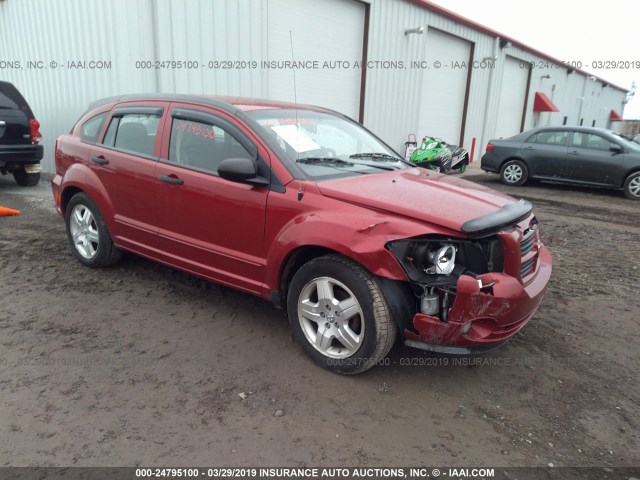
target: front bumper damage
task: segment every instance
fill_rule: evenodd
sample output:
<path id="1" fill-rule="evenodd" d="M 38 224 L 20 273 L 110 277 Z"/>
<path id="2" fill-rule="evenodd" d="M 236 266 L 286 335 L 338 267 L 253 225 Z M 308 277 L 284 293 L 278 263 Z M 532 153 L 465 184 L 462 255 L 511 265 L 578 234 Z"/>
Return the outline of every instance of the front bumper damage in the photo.
<path id="1" fill-rule="evenodd" d="M 413 316 L 413 331 L 406 329 L 405 336 L 407 345 L 432 351 L 455 354 L 469 354 L 486 352 L 501 345 L 523 328 L 536 312 L 541 302 L 551 274 L 551 256 L 546 247 L 542 246 L 538 252 L 539 258 L 538 269 L 526 285 L 516 278 L 504 273 L 487 273 L 474 278 L 464 275 L 458 279 L 456 299 L 449 313 L 448 322 L 444 323 L 440 318 L 418 313 Z M 490 289 L 480 289 L 479 280 L 485 285 L 494 284 Z"/>
<path id="2" fill-rule="evenodd" d="M 523 328 L 536 312 L 541 302 L 551 275 L 552 261 L 548 249 L 541 243 L 537 221 L 531 212 L 532 205 L 522 200 L 506 205 L 493 213 L 465 222 L 461 229 L 466 238 L 425 236 L 391 242 L 387 246 L 396 256 L 407 273 L 415 305 L 402 327 L 406 344 L 413 347 L 444 353 L 459 354 L 471 354 L 485 352 L 501 345 Z M 435 273 L 433 266 L 434 252 L 441 252 L 449 244 L 458 254 L 442 259 L 450 266 L 455 261 L 455 267 Z"/>

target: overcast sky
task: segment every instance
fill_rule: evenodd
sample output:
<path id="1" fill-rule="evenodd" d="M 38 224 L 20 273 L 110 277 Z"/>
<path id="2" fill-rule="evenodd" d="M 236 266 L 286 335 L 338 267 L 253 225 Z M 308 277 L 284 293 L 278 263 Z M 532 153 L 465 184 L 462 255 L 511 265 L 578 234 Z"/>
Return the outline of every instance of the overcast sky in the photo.
<path id="1" fill-rule="evenodd" d="M 605 2 L 589 2 L 573 0 L 538 0 L 534 1 L 500 0 L 430 0 L 437 4 L 564 61 L 576 61 L 589 62 L 603 60 L 640 62 L 640 0 L 609 0 Z M 633 80 L 640 86 L 640 68 L 597 70 L 588 65 L 583 65 L 583 69 L 626 89 L 630 89 Z M 640 119 L 640 90 L 625 107 L 624 119 Z"/>

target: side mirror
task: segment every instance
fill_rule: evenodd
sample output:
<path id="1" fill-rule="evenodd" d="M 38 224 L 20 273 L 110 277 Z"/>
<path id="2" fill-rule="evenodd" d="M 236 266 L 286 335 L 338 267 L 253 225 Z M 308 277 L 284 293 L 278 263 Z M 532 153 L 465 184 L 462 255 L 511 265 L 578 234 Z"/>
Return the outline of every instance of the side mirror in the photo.
<path id="1" fill-rule="evenodd" d="M 624 148 L 620 145 L 616 144 L 611 144 L 609 150 L 615 153 L 622 153 L 624 152 Z"/>
<path id="2" fill-rule="evenodd" d="M 269 185 L 269 181 L 267 179 L 257 176 L 257 171 L 255 162 L 253 160 L 246 158 L 229 158 L 224 160 L 219 164 L 217 172 L 220 177 L 233 182 L 246 183 L 257 186 L 264 186 Z"/>

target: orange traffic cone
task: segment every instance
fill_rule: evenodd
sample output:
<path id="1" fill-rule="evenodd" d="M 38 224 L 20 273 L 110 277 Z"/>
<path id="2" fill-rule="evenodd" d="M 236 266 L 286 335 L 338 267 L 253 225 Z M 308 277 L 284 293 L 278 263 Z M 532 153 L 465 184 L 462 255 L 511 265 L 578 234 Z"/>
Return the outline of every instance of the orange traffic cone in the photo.
<path id="1" fill-rule="evenodd" d="M 13 209 L 8 208 L 1 206 L 0 207 L 0 217 L 7 216 L 9 216 L 20 215 L 20 211 Z"/>

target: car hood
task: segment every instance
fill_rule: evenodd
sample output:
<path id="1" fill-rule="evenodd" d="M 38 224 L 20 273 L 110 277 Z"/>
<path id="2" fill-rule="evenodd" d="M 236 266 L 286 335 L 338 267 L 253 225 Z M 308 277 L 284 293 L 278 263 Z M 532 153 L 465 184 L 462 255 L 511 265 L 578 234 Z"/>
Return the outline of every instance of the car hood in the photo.
<path id="1" fill-rule="evenodd" d="M 504 206 L 516 202 L 513 198 L 490 189 L 462 179 L 419 168 L 412 168 L 392 172 L 351 177 L 318 183 L 318 187 L 322 194 L 328 197 L 376 209 L 390 212 L 444 227 L 459 232 L 464 222 L 495 212 Z"/>

